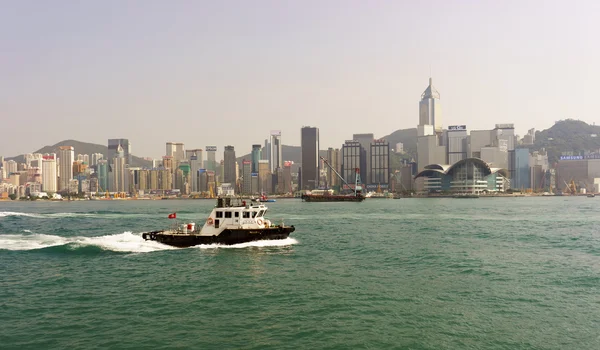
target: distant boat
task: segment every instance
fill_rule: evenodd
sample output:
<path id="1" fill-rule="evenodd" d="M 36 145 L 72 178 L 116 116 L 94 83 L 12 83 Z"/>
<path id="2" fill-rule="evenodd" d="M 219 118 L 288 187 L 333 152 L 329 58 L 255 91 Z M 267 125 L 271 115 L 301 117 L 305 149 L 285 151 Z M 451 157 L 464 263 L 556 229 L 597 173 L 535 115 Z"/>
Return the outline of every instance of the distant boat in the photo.
<path id="1" fill-rule="evenodd" d="M 274 199 L 268 199 L 266 195 L 265 196 L 264 192 L 258 200 L 260 202 L 276 202 L 276 200 Z"/>
<path id="2" fill-rule="evenodd" d="M 587 197 L 590 198 L 594 198 L 595 196 L 595 194 L 594 193 L 591 193 L 587 194 Z"/>
<path id="3" fill-rule="evenodd" d="M 455 198 L 478 198 L 480 197 L 479 194 L 473 193 L 464 193 L 460 194 L 456 194 L 451 197 Z"/>

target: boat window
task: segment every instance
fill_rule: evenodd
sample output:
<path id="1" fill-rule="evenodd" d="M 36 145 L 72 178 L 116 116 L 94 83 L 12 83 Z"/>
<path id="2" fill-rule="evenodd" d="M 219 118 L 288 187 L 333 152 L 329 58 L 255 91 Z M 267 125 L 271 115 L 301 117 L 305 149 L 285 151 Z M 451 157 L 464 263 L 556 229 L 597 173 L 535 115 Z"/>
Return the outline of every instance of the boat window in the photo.
<path id="1" fill-rule="evenodd" d="M 253 211 L 255 212 L 252 212 L 252 218 L 255 218 L 257 213 L 258 212 Z"/>
<path id="2" fill-rule="evenodd" d="M 257 216 L 260 217 L 262 217 L 264 213 L 264 210 L 260 210 Z"/>
<path id="3" fill-rule="evenodd" d="M 223 216 L 223 212 L 221 211 L 216 211 L 216 218 L 222 218 Z"/>
<path id="4" fill-rule="evenodd" d="M 230 211 L 226 211 L 225 214 L 225 218 L 230 218 L 232 217 L 232 213 Z"/>
<path id="5" fill-rule="evenodd" d="M 239 212 L 236 211 L 234 214 L 234 217 L 237 218 L 239 217 Z"/>
<path id="6" fill-rule="evenodd" d="M 246 211 L 244 211 L 243 214 L 243 218 L 250 218 L 250 212 Z"/>

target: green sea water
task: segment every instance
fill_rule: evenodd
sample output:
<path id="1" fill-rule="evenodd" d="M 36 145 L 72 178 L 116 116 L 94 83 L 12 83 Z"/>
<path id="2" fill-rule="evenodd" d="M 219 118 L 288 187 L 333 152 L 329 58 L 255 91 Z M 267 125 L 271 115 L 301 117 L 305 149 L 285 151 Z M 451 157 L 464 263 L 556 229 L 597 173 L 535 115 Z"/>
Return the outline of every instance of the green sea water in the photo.
<path id="1" fill-rule="evenodd" d="M 297 226 L 288 240 L 251 243 L 231 247 L 209 246 L 175 249 L 141 240 L 141 232 L 169 226 L 168 213 L 177 212 L 178 220 L 202 222 L 216 203 L 204 200 L 50 202 L 0 202 L 0 349 L 380 349 L 600 349 L 600 199 L 581 197 L 543 197 L 535 198 L 425 199 L 373 199 L 360 203 L 306 203 L 290 199 L 269 203 L 271 220 Z"/>

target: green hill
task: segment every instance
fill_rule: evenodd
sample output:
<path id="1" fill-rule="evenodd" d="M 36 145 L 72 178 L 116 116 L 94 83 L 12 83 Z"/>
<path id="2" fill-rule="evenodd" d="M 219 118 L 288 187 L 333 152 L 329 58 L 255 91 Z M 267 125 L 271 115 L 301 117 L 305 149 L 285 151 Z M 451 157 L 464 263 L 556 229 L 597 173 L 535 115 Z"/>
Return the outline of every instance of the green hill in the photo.
<path id="1" fill-rule="evenodd" d="M 108 147 L 104 145 L 82 142 L 74 140 L 65 140 L 53 145 L 44 147 L 31 153 L 58 153 L 58 148 L 61 146 L 70 146 L 74 147 L 75 155 L 80 154 L 86 154 L 90 155 L 94 153 L 100 153 L 104 155 L 104 158 L 106 158 L 108 153 Z M 135 156 L 132 156 L 132 167 L 151 167 L 151 162 Z M 20 155 L 9 159 L 12 159 L 19 163 L 24 161 L 24 155 Z"/>
<path id="2" fill-rule="evenodd" d="M 547 150 L 550 164 L 553 164 L 559 160 L 561 155 L 566 152 L 570 152 L 574 155 L 582 155 L 587 152 L 598 152 L 600 149 L 600 126 L 591 125 L 579 120 L 567 119 L 556 122 L 551 128 L 536 132 L 534 145 L 528 147 L 532 150 L 539 150 L 543 148 Z"/>

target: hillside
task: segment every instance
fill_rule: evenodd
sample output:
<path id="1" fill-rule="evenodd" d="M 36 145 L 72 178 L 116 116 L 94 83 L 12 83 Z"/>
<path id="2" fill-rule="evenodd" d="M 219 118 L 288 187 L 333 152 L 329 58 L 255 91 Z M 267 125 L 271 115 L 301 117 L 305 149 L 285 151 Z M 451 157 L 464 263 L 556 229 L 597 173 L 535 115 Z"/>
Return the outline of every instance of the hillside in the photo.
<path id="1" fill-rule="evenodd" d="M 53 145 L 44 147 L 31 153 L 58 153 L 58 147 L 63 146 L 70 146 L 74 147 L 75 151 L 75 155 L 80 154 L 86 154 L 90 155 L 94 153 L 99 153 L 103 154 L 105 158 L 107 157 L 108 147 L 104 145 L 82 142 L 74 140 L 65 140 Z M 132 156 L 132 162 L 131 166 L 136 167 L 151 167 L 151 162 L 135 156 Z M 20 155 L 15 157 L 7 159 L 12 159 L 18 162 L 24 162 L 24 155 Z"/>
<path id="2" fill-rule="evenodd" d="M 566 119 L 558 122 L 548 129 L 536 132 L 534 145 L 528 147 L 533 150 L 539 150 L 544 147 L 547 151 L 550 164 L 553 164 L 559 160 L 563 152 L 571 152 L 575 155 L 579 155 L 587 152 L 598 152 L 600 149 L 600 126 L 590 125 L 580 120 Z"/>

